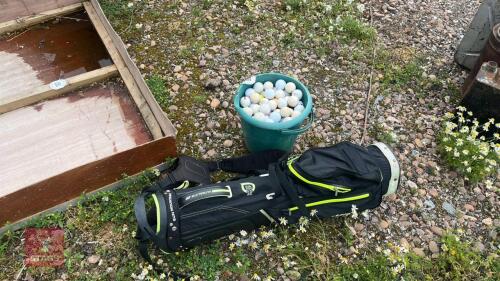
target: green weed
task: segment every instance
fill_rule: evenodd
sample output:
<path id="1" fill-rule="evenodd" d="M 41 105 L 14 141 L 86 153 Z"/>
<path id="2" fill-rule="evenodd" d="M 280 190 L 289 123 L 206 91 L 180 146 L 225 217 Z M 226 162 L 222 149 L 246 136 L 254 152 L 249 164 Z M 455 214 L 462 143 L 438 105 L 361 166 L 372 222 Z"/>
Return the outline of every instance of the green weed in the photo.
<path id="1" fill-rule="evenodd" d="M 151 75 L 146 81 L 147 84 L 154 96 L 156 100 L 163 109 L 167 109 L 169 102 L 169 98 L 167 88 L 164 81 L 160 76 L 156 75 Z"/>

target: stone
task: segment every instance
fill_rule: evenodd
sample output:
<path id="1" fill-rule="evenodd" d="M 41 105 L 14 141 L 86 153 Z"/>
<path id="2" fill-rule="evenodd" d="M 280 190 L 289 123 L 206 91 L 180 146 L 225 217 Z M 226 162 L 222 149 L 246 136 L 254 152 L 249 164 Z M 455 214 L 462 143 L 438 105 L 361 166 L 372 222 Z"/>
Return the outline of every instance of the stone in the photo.
<path id="1" fill-rule="evenodd" d="M 416 138 L 418 139 L 415 139 L 415 144 L 418 146 L 416 147 L 423 148 L 425 146 L 420 139 Z"/>
<path id="2" fill-rule="evenodd" d="M 175 92 L 179 92 L 178 91 L 180 88 L 181 87 L 177 84 L 175 84 L 172 86 L 172 90 Z"/>
<path id="3" fill-rule="evenodd" d="M 431 210 L 435 208 L 435 205 L 433 201 L 429 199 L 424 201 L 424 205 L 429 209 Z"/>
<path id="4" fill-rule="evenodd" d="M 206 60 L 202 60 L 204 59 L 200 60 L 199 65 L 200 67 L 204 67 L 206 64 Z"/>
<path id="5" fill-rule="evenodd" d="M 431 226 L 431 231 L 435 234 L 441 236 L 443 235 L 444 231 L 442 228 L 435 226 Z"/>
<path id="6" fill-rule="evenodd" d="M 230 147 L 233 145 L 233 141 L 231 140 L 225 140 L 223 143 L 224 146 L 229 148 Z"/>
<path id="7" fill-rule="evenodd" d="M 473 212 L 475 209 L 473 205 L 469 204 L 464 204 L 464 208 L 466 211 Z"/>
<path id="8" fill-rule="evenodd" d="M 216 151 L 213 149 L 212 149 L 208 151 L 207 154 L 209 157 L 214 157 L 216 155 Z"/>
<path id="9" fill-rule="evenodd" d="M 479 252 L 483 252 L 485 251 L 485 247 L 484 244 L 478 241 L 474 243 L 473 248 L 475 250 Z"/>
<path id="10" fill-rule="evenodd" d="M 355 223 L 354 228 L 355 230 L 359 232 L 360 231 L 362 231 L 365 227 L 364 225 L 359 223 Z"/>
<path id="11" fill-rule="evenodd" d="M 289 280 L 295 281 L 300 279 L 301 275 L 298 271 L 294 270 L 290 270 L 286 272 L 286 275 L 291 279 Z"/>
<path id="12" fill-rule="evenodd" d="M 439 253 L 439 247 L 435 241 L 430 241 L 429 245 L 427 246 L 429 246 L 429 250 L 433 253 L 435 254 Z"/>
<path id="13" fill-rule="evenodd" d="M 383 229 L 387 229 L 389 227 L 389 223 L 387 221 L 383 220 L 382 219 L 379 223 L 379 226 Z"/>
<path id="14" fill-rule="evenodd" d="M 210 89 L 214 89 L 220 86 L 222 82 L 220 78 L 216 78 L 214 79 L 208 79 L 205 83 L 205 88 Z"/>
<path id="15" fill-rule="evenodd" d="M 483 225 L 484 224 L 488 226 L 491 226 L 493 223 L 492 218 L 489 217 L 482 220 Z"/>
<path id="16" fill-rule="evenodd" d="M 409 180 L 406 182 L 409 188 L 412 189 L 416 189 L 418 188 L 417 184 L 410 180 Z"/>
<path id="17" fill-rule="evenodd" d="M 212 100 L 210 104 L 210 106 L 214 109 L 216 109 L 220 104 L 221 103 L 220 100 L 215 98 L 215 99 Z"/>
<path id="18" fill-rule="evenodd" d="M 450 215 L 455 216 L 456 212 L 455 208 L 454 207 L 451 203 L 447 202 L 445 202 L 442 204 L 442 208 Z"/>
<path id="19" fill-rule="evenodd" d="M 222 107 L 225 108 L 226 108 L 230 105 L 229 104 L 227 101 L 223 101 L 222 103 Z"/>
<path id="20" fill-rule="evenodd" d="M 431 196 L 436 198 L 436 196 L 437 198 L 439 194 L 438 192 L 435 188 L 431 188 L 429 191 L 429 193 Z"/>
<path id="21" fill-rule="evenodd" d="M 98 261 L 99 263 L 100 257 L 101 256 L 96 255 L 92 255 L 87 258 L 88 263 L 93 264 L 97 263 Z"/>
<path id="22" fill-rule="evenodd" d="M 178 107 L 174 105 L 172 105 L 167 108 L 171 111 L 175 111 L 178 110 Z"/>
<path id="23" fill-rule="evenodd" d="M 180 65 L 176 65 L 174 68 L 174 72 L 176 72 L 176 73 L 181 71 L 182 69 Z"/>
<path id="24" fill-rule="evenodd" d="M 424 257 L 426 256 L 422 248 L 414 248 L 413 251 L 417 256 Z"/>
<path id="25" fill-rule="evenodd" d="M 405 239 L 404 237 L 400 239 L 400 242 L 401 246 L 408 250 L 410 249 L 410 247 L 409 243 L 406 238 Z"/>

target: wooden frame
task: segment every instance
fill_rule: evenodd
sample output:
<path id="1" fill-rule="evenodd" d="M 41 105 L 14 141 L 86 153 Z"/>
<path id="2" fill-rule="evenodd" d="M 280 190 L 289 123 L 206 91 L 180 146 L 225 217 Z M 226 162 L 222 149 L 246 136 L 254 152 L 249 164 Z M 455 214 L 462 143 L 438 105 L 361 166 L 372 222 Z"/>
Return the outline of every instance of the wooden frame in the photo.
<path id="1" fill-rule="evenodd" d="M 155 166 L 168 158 L 176 155 L 175 135 L 176 131 L 168 118 L 154 98 L 142 77 L 138 69 L 131 59 L 122 41 L 106 18 L 98 2 L 94 0 L 82 3 L 73 3 L 79 0 L 49 0 L 54 2 L 63 1 L 70 2 L 70 5 L 43 12 L 37 15 L 32 15 L 9 21 L 0 24 L 0 33 L 17 30 L 35 24 L 84 8 L 114 64 L 109 66 L 71 77 L 66 79 L 66 86 L 59 89 L 50 88 L 50 84 L 41 86 L 29 93 L 8 98 L 0 99 L 0 114 L 33 104 L 42 100 L 54 97 L 114 76 L 120 75 L 145 122 L 153 138 L 152 141 L 72 169 L 6 195 L 0 198 L 0 227 L 13 222 L 17 224 L 24 222 L 31 217 L 69 201 L 79 196 L 83 193 L 88 193 L 117 182 L 123 174 L 135 174 L 149 167 Z M 6 1 L 15 5 L 15 1 Z"/>

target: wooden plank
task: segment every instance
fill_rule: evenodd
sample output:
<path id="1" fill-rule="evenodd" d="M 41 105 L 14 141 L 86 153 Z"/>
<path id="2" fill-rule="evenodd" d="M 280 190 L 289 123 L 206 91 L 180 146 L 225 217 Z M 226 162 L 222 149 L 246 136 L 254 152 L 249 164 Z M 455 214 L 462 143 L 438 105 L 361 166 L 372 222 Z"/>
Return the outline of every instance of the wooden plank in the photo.
<path id="1" fill-rule="evenodd" d="M 44 85 L 37 88 L 32 92 L 23 93 L 13 96 L 9 96 L 3 99 L 0 99 L 0 114 L 7 112 L 29 105 L 39 102 L 39 101 L 55 97 L 95 82 L 101 81 L 117 74 L 118 70 L 115 65 L 111 65 L 85 73 L 65 79 L 67 81 L 67 85 L 60 89 L 53 89 L 48 85 Z"/>
<path id="2" fill-rule="evenodd" d="M 86 2 L 85 1 L 84 6 L 96 30 L 101 38 L 118 70 L 133 99 L 137 105 L 154 139 L 158 139 L 164 136 L 163 135 L 161 128 L 158 123 L 149 106 L 142 95 L 134 79 L 117 50 L 117 49 L 96 13 L 96 12 L 90 3 Z"/>
<path id="3" fill-rule="evenodd" d="M 172 137 L 165 137 L 133 148 L 96 161 L 73 169 L 0 198 L 0 226 L 3 226 L 9 222 L 15 222 L 23 218 L 33 215 L 79 196 L 83 193 L 90 192 L 120 179 L 123 174 L 133 175 L 147 168 L 162 162 L 168 157 L 176 157 L 176 152 L 175 139 Z"/>
<path id="4" fill-rule="evenodd" d="M 71 5 L 60 8 L 58 8 L 34 15 L 26 16 L 13 20 L 8 21 L 0 23 L 0 34 L 13 31 L 20 29 L 46 21 L 56 17 L 68 14 L 81 9 L 83 4 L 77 3 Z"/>
<path id="5" fill-rule="evenodd" d="M 149 88 L 146 84 L 139 70 L 130 57 L 123 42 L 113 28 L 104 14 L 97 0 L 91 0 L 90 2 L 102 24 L 102 26 L 106 29 L 118 52 L 121 56 L 123 60 L 145 100 L 148 104 L 163 132 L 167 136 L 176 136 L 176 129 L 161 108 L 152 94 Z"/>
<path id="6" fill-rule="evenodd" d="M 0 236 L 9 231 L 15 231 L 22 228 L 27 227 L 33 220 L 44 217 L 46 215 L 58 212 L 63 212 L 70 208 L 86 202 L 91 198 L 99 193 L 109 191 L 114 191 L 124 187 L 125 181 L 121 180 L 84 194 L 76 198 L 69 200 L 50 208 L 45 210 L 2 227 L 0 225 Z M 162 163 L 151 168 L 155 169 L 159 169 L 160 173 L 164 173 L 170 165 L 166 163 Z M 142 171 L 128 177 L 128 179 L 134 179 L 139 177 L 142 173 Z"/>

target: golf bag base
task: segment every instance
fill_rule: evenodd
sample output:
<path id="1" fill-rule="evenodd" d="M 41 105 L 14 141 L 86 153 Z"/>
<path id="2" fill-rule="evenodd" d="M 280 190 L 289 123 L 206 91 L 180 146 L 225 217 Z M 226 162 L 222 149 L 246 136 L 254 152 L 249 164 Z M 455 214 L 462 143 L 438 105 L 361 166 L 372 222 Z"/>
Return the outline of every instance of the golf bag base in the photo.
<path id="1" fill-rule="evenodd" d="M 205 162 L 190 158 L 180 158 L 177 166 L 172 168 L 172 176 L 156 183 L 142 191 L 135 203 L 135 212 L 138 223 L 137 238 L 140 243 L 141 254 L 148 260 L 146 243 L 151 241 L 163 251 L 173 252 L 185 249 L 242 230 L 253 230 L 263 225 L 269 225 L 283 217 L 293 224 L 302 216 L 309 216 L 311 211 L 315 209 L 315 216 L 323 218 L 351 212 L 353 204 L 359 211 L 379 207 L 383 195 L 394 193 L 399 185 L 399 165 L 394 155 L 385 144 L 378 143 L 365 148 L 348 142 L 343 142 L 330 147 L 309 149 L 298 157 L 283 156 L 282 152 L 263 152 L 234 159 L 228 159 L 218 162 Z M 241 178 L 217 183 L 206 183 L 210 172 L 222 168 L 247 175 Z M 205 182 L 194 182 L 185 170 L 187 166 L 196 167 L 208 175 L 197 176 Z M 152 198 L 153 206 L 147 211 L 146 204 L 147 198 Z"/>

